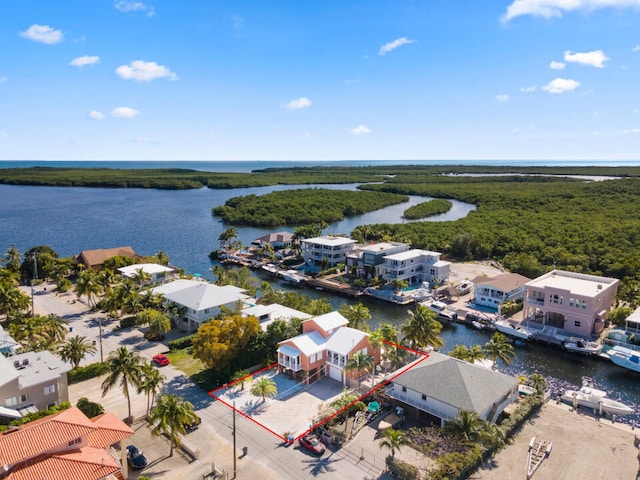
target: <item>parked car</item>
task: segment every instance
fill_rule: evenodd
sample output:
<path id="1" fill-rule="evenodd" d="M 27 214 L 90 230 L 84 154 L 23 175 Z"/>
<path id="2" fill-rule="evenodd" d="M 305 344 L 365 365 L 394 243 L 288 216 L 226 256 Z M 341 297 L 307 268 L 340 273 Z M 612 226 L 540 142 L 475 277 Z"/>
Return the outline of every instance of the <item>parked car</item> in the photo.
<path id="1" fill-rule="evenodd" d="M 184 423 L 184 427 L 187 433 L 197 429 L 199 426 L 201 422 L 201 418 L 197 415 L 195 420 L 189 423 Z"/>
<path id="2" fill-rule="evenodd" d="M 163 354 L 157 354 L 152 357 L 152 361 L 158 366 L 165 366 L 169 364 L 170 362 L 169 358 L 165 355 Z"/>
<path id="3" fill-rule="evenodd" d="M 321 443 L 315 435 L 306 435 L 302 436 L 299 440 L 300 445 L 311 452 L 317 455 L 322 455 L 325 451 L 326 448 L 325 445 Z"/>
<path id="4" fill-rule="evenodd" d="M 147 465 L 147 459 L 142 452 L 136 446 L 132 445 L 127 445 L 127 460 L 128 464 L 132 469 L 139 470 L 144 469 Z"/>

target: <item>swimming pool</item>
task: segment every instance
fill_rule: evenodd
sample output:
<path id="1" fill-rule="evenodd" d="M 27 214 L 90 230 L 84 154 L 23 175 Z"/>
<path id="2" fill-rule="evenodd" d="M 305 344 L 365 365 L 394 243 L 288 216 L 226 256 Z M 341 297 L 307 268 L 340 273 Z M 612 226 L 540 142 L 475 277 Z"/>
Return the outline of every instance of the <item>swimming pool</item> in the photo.
<path id="1" fill-rule="evenodd" d="M 498 313 L 498 309 L 482 305 L 479 305 L 471 303 L 467 303 L 466 305 L 467 307 L 475 310 L 494 314 Z"/>

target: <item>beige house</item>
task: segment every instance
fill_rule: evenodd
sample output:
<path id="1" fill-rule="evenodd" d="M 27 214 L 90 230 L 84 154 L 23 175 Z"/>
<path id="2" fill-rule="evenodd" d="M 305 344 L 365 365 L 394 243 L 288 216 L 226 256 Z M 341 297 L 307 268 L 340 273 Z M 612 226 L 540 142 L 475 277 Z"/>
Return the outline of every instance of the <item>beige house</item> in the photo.
<path id="1" fill-rule="evenodd" d="M 618 279 L 558 270 L 554 270 L 548 273 L 528 282 L 525 286 L 524 311 L 524 319 L 528 321 L 565 330 L 576 335 L 589 336 L 602 332 L 610 310 L 614 306 L 618 287 Z"/>
<path id="2" fill-rule="evenodd" d="M 474 290 L 475 304 L 492 308 L 499 312 L 500 305 L 506 301 L 515 301 L 523 298 L 524 294 L 524 285 L 531 280 L 519 274 L 513 273 L 506 273 L 492 277 L 477 276 L 472 281 L 474 285 Z"/>

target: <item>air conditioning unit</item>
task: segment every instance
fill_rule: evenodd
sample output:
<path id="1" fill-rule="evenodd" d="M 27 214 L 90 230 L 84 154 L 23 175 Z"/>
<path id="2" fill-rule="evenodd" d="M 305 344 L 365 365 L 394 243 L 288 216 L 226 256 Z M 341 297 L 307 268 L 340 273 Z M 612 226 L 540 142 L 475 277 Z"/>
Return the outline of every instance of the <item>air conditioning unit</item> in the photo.
<path id="1" fill-rule="evenodd" d="M 15 360 L 13 363 L 14 367 L 20 367 L 20 362 L 19 360 Z"/>
<path id="2" fill-rule="evenodd" d="M 29 364 L 29 360 L 27 359 L 23 359 L 22 364 L 24 366 L 28 365 Z"/>

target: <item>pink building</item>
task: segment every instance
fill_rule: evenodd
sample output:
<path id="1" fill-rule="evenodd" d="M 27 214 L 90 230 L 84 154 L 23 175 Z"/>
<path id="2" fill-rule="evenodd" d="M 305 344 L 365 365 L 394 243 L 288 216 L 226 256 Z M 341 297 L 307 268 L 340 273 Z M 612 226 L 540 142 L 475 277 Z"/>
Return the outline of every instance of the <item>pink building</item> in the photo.
<path id="1" fill-rule="evenodd" d="M 614 305 L 617 293 L 618 279 L 558 270 L 554 270 L 525 284 L 525 295 L 523 308 L 525 320 L 565 330 L 576 335 L 586 336 L 597 335 L 603 330 L 609 311 Z"/>

